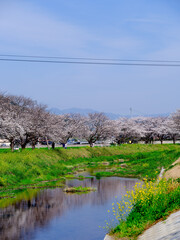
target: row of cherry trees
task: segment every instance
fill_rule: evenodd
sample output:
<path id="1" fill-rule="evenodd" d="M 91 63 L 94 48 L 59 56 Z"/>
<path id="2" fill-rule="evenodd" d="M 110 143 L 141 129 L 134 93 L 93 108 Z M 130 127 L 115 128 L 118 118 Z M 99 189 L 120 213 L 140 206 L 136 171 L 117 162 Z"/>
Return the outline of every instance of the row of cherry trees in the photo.
<path id="1" fill-rule="evenodd" d="M 59 143 L 66 144 L 69 139 L 73 137 L 84 139 L 86 139 L 91 147 L 96 141 L 109 139 L 119 144 L 122 143 L 131 141 L 132 142 L 142 140 L 148 143 L 152 143 L 156 138 L 162 142 L 166 139 L 172 139 L 174 143 L 180 135 L 180 110 L 179 110 L 171 116 L 167 118 L 160 117 L 156 118 L 149 117 L 125 118 L 121 118 L 117 120 L 110 120 L 102 113 L 94 113 L 84 116 L 77 114 L 72 114 L 58 115 L 49 113 L 45 105 L 41 105 L 29 98 L 19 96 L 0 94 L 0 138 L 7 139 L 10 143 L 12 151 L 17 142 L 23 150 L 27 144 L 31 144 L 33 149 L 40 139 L 46 140 L 48 144 L 48 140 Z"/>
<path id="2" fill-rule="evenodd" d="M 177 142 L 176 141 L 180 136 L 180 110 L 177 110 L 177 112 L 173 114 L 169 117 L 139 117 L 127 119 L 119 119 L 115 121 L 116 123 L 114 124 L 116 129 L 114 137 L 115 137 L 115 141 L 119 144 L 125 142 L 131 141 L 132 142 L 142 140 L 146 143 L 153 143 L 154 140 L 159 140 L 162 144 L 164 140 L 173 140 L 173 143 Z"/>

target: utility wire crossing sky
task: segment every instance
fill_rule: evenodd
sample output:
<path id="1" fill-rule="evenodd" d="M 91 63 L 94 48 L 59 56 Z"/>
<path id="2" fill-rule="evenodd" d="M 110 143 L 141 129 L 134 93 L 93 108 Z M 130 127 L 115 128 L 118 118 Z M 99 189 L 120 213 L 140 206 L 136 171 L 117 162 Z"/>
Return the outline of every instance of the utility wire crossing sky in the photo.
<path id="1" fill-rule="evenodd" d="M 130 66 L 140 66 L 169 67 L 180 67 L 180 64 L 177 64 L 178 62 L 180 63 L 180 61 L 175 61 L 171 60 L 166 61 L 156 60 L 132 60 L 128 59 L 128 60 L 108 59 L 85 58 L 65 57 L 50 57 L 21 55 L 1 55 L 0 53 L 0 56 L 8 57 L 6 58 L 0 58 L 0 61 L 18 62 L 22 62 L 41 63 L 46 63 L 73 64 L 81 64 L 100 65 L 115 65 Z M 67 59 L 66 61 L 64 60 L 39 60 L 36 58 L 51 59 Z M 13 57 L 19 57 L 17 58 L 9 58 L 10 56 Z M 76 60 L 76 61 L 69 61 L 72 59 Z M 138 62 L 136 63 L 128 63 L 130 62 Z M 77 61 L 77 60 L 82 59 L 80 60 L 82 61 Z M 22 58 L 26 58 L 27 59 L 22 59 Z M 107 62 L 107 61 L 111 61 L 112 62 Z M 99 62 L 102 61 L 104 62 Z"/>
<path id="2" fill-rule="evenodd" d="M 16 95 L 22 95 L 34 99 L 43 104 L 47 104 L 49 108 L 67 109 L 72 108 L 88 109 L 125 115 L 130 113 L 128 108 L 137 109 L 148 114 L 174 113 L 180 106 L 180 79 L 180 30 L 179 26 L 180 18 L 180 0 L 170 0 L 142 0 L 138 1 L 130 0 L 100 0 L 96 1 L 88 0 L 55 0 L 51 1 L 47 0 L 0 0 L 0 77 L 1 81 L 0 91 Z"/>
<path id="3" fill-rule="evenodd" d="M 16 55 L 10 54 L 4 55 L 6 54 L 0 54 L 1 57 L 12 57 L 29 58 L 44 58 L 49 59 L 47 58 L 60 59 L 73 59 L 80 60 L 78 59 L 85 60 L 93 60 L 102 61 L 100 60 L 105 61 L 120 61 L 135 62 L 133 61 L 138 62 L 169 62 L 173 63 L 176 62 L 180 62 L 180 60 L 157 60 L 147 59 L 149 60 L 141 59 L 119 59 L 103 58 L 93 58 L 85 57 L 87 58 L 83 57 L 84 58 L 80 57 L 70 57 L 54 56 L 40 56 L 24 55 Z"/>

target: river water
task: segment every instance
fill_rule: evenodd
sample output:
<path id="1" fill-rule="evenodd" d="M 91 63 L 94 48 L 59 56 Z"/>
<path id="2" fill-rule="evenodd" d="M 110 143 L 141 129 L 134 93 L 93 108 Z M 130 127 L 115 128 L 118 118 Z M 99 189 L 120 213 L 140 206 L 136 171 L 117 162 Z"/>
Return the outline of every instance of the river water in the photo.
<path id="1" fill-rule="evenodd" d="M 96 187 L 98 191 L 85 194 L 68 194 L 63 192 L 61 188 L 51 189 L 47 189 L 39 191 L 35 190 L 36 191 L 31 190 L 31 195 L 27 190 L 27 194 L 24 193 L 23 198 L 4 208 L 0 208 L 0 239 L 3 240 L 51 240 L 103 240 L 107 230 L 98 227 L 101 226 L 105 226 L 105 220 L 108 220 L 108 210 L 112 208 L 112 203 L 115 201 L 120 200 L 122 195 L 124 195 L 127 190 L 132 190 L 135 183 L 140 181 L 136 179 L 132 179 L 113 177 L 108 178 L 94 179 L 86 179 L 82 181 L 78 180 L 67 180 L 66 185 L 71 186 L 80 186 L 78 185 Z"/>

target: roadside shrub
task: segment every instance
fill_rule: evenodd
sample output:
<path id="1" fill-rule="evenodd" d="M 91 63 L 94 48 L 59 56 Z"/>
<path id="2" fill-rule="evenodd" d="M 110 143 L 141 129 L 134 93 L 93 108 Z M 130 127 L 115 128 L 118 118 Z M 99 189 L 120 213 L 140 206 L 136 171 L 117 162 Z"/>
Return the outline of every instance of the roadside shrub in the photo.
<path id="1" fill-rule="evenodd" d="M 0 178 L 0 186 L 5 186 L 6 184 L 5 178 L 4 180 L 1 176 Z"/>

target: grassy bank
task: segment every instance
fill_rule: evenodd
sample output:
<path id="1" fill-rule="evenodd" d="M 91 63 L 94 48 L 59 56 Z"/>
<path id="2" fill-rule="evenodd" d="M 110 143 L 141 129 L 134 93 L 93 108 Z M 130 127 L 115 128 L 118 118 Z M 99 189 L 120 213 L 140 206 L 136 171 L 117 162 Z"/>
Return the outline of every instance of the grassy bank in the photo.
<path id="1" fill-rule="evenodd" d="M 0 185 L 2 186 L 31 183 L 37 181 L 49 180 L 53 178 L 57 178 L 76 171 L 85 169 L 87 167 L 97 167 L 98 164 L 105 161 L 114 166 L 115 171 L 110 171 L 112 175 L 114 174 L 118 174 L 122 176 L 127 176 L 127 175 L 143 177 L 145 173 L 150 177 L 154 177 L 153 173 L 151 174 L 149 170 L 156 170 L 162 166 L 166 168 L 171 165 L 172 162 L 180 156 L 179 147 L 178 145 L 124 145 L 116 147 L 96 147 L 92 148 L 88 147 L 78 148 L 70 148 L 66 150 L 58 147 L 56 150 L 40 149 L 30 150 L 32 149 L 26 149 L 21 152 L 14 152 L 12 153 L 8 150 L 0 150 Z M 118 159 L 123 159 L 123 166 L 121 161 L 115 161 Z M 103 177 L 103 172 L 101 174 Z"/>
<path id="2" fill-rule="evenodd" d="M 97 178 L 98 177 L 113 176 L 136 177 L 141 179 L 146 177 L 149 180 L 156 179 L 159 174 L 162 167 L 166 169 L 170 168 L 172 163 L 180 156 L 180 152 L 179 149 L 171 149 L 167 150 L 165 149 L 164 151 L 160 151 L 144 152 L 129 154 L 128 155 L 124 154 L 119 155 L 120 161 L 115 164 L 115 161 L 114 164 L 115 168 L 114 168 L 110 171 L 103 171 L 96 173 Z"/>
<path id="3" fill-rule="evenodd" d="M 137 144 L 129 145 L 128 144 L 115 147 L 93 147 L 95 148 L 86 147 L 70 148 L 66 149 L 58 148 L 53 150 L 43 149 L 36 149 L 34 150 L 28 149 L 18 152 L 10 152 L 10 150 L 0 149 L 0 196 L 6 196 L 7 189 L 13 189 L 19 187 L 33 187 L 35 183 L 39 187 L 52 185 L 57 186 L 59 182 L 63 183 L 64 179 L 68 176 L 80 173 L 88 168 L 93 169 L 99 169 L 99 172 L 94 173 L 97 177 L 106 176 L 113 176 L 135 177 L 142 178 L 146 176 L 150 179 L 156 178 L 162 166 L 169 168 L 174 161 L 180 156 L 179 145 L 135 145 Z"/>
<path id="4" fill-rule="evenodd" d="M 157 221 L 162 218 L 164 219 L 166 217 L 172 212 L 180 209 L 180 184 L 176 181 L 162 179 L 158 182 L 146 181 L 142 184 L 138 184 L 134 187 L 134 191 L 129 192 L 123 197 L 122 201 L 114 204 L 112 210 L 114 214 L 115 218 L 120 223 L 110 232 L 119 239 L 137 239 L 138 235 Z M 110 228 L 111 224 L 112 223 L 108 223 L 106 228 Z"/>
<path id="5" fill-rule="evenodd" d="M 175 170 L 175 180 L 172 174 L 170 179 L 162 178 L 164 179 L 157 179 L 157 172 L 159 175 L 159 166 L 164 167 L 168 172 L 174 168 L 174 166 L 177 167 L 180 160 L 176 160 L 179 158 L 180 149 L 178 147 L 177 151 L 170 150 L 166 150 L 162 152 L 157 151 L 148 153 L 142 153 L 134 154 L 130 155 L 129 159 L 127 163 L 132 167 L 134 172 L 142 177 L 143 174 L 147 178 L 143 178 L 143 183 L 137 183 L 135 186 L 133 191 L 128 191 L 123 197 L 122 201 L 118 202 L 112 204 L 112 210 L 107 212 L 111 213 L 111 217 L 113 213 L 114 218 L 110 222 L 106 222 L 106 227 L 115 238 L 120 239 L 135 239 L 145 230 L 150 227 L 158 221 L 167 217 L 173 212 L 180 209 L 180 171 L 177 177 L 177 173 Z M 120 222 L 115 228 L 113 224 L 116 221 Z M 140 155 L 139 164 L 138 164 L 137 160 Z M 143 169 L 146 164 L 147 168 Z M 149 164 L 151 166 L 149 169 Z M 128 171 L 131 169 L 129 167 Z"/>
<path id="6" fill-rule="evenodd" d="M 11 152 L 7 149 L 0 149 L 0 207 L 6 206 L 16 201 L 18 197 L 22 199 L 26 196 L 33 196 L 33 192 L 31 192 L 31 188 L 38 192 L 40 188 L 65 187 L 65 180 L 73 178 L 84 179 L 80 172 L 88 170 L 98 178 L 105 176 L 110 176 L 133 177 L 141 179 L 145 178 L 147 179 L 144 185 L 136 185 L 134 193 L 129 191 L 124 198 L 124 202 L 116 203 L 112 210 L 116 219 L 120 222 L 117 227 L 111 232 L 119 237 L 127 237 L 134 239 L 146 228 L 159 218 L 167 216 L 170 212 L 180 208 L 180 187 L 178 181 L 172 182 L 161 181 L 157 184 L 156 180 L 163 166 L 166 170 L 171 169 L 173 162 L 180 157 L 180 145 L 173 145 L 169 144 L 163 145 L 146 145 L 134 144 L 130 145 L 126 144 L 125 145 L 108 147 L 83 147 L 63 149 L 59 148 L 53 150 L 43 149 L 26 149 L 22 151 Z"/>

